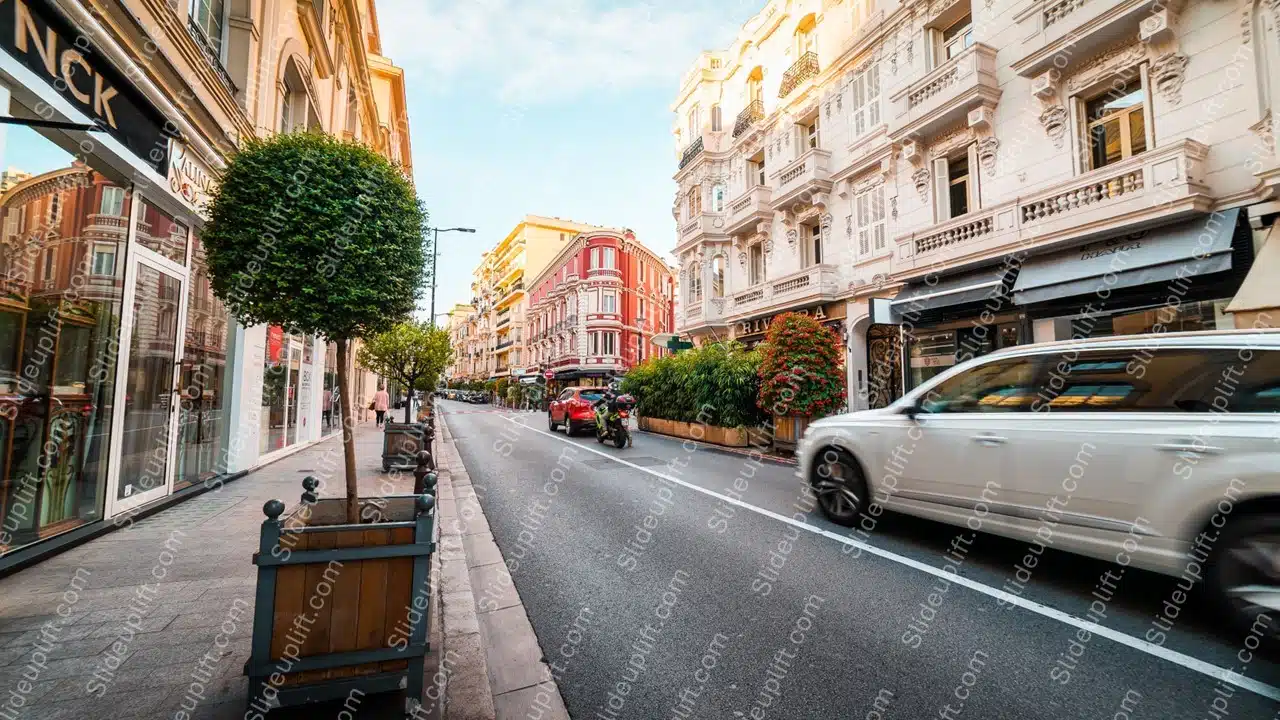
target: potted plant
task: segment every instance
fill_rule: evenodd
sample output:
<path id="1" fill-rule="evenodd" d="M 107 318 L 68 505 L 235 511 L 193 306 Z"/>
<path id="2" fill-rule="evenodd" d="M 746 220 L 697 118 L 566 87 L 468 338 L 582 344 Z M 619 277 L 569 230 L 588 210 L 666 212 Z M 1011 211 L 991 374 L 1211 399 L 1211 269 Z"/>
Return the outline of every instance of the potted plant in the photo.
<path id="1" fill-rule="evenodd" d="M 774 445 L 780 449 L 793 452 L 810 419 L 823 417 L 834 412 L 843 405 L 845 397 L 842 342 L 836 333 L 811 317 L 795 313 L 783 313 L 771 322 L 761 349 L 759 407 L 774 417 Z"/>
<path id="2" fill-rule="evenodd" d="M 364 367 L 378 374 L 395 380 L 407 389 L 404 423 L 385 422 L 382 467 L 385 473 L 394 467 L 405 469 L 415 467 L 418 452 L 427 448 L 429 441 L 424 425 L 416 422 L 412 415 L 412 394 L 415 389 L 429 392 L 434 389 L 441 373 L 453 358 L 448 332 L 424 322 L 404 321 L 384 332 L 366 338 L 357 352 L 357 361 Z"/>
<path id="3" fill-rule="evenodd" d="M 420 700 L 426 640 L 425 606 L 434 500 L 430 495 L 358 498 L 349 358 L 352 339 L 376 336 L 410 315 L 425 280 L 425 212 L 402 172 L 365 146 L 320 134 L 302 133 L 247 139 L 228 163 L 209 208 L 210 218 L 203 232 L 213 290 L 235 318 L 245 325 L 273 324 L 323 336 L 336 344 L 346 497 L 318 499 L 313 478 L 301 503 L 287 512 L 280 501 L 268 502 L 259 552 L 254 556 L 258 577 L 251 655 L 244 669 L 250 680 L 250 707 L 258 709 L 344 696 L 355 688 L 367 693 L 407 688 L 410 705 Z"/>

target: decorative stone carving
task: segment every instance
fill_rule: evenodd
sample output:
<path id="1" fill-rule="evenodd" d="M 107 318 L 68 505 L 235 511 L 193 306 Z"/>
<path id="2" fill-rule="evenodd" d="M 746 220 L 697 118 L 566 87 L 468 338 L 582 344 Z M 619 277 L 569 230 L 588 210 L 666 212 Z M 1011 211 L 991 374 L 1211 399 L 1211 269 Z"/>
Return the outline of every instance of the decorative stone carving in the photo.
<path id="1" fill-rule="evenodd" d="M 895 195 L 889 198 L 890 202 L 891 213 L 891 217 L 896 221 L 898 217 L 898 207 L 897 196 Z"/>
<path id="2" fill-rule="evenodd" d="M 763 245 L 764 249 L 764 253 L 771 256 L 773 248 L 773 243 L 771 235 L 770 237 L 765 239 Z"/>
<path id="3" fill-rule="evenodd" d="M 846 217 L 846 236 L 852 239 L 853 233 L 853 215 L 851 214 Z"/>
<path id="4" fill-rule="evenodd" d="M 1081 69 L 1068 80 L 1067 88 L 1072 94 L 1110 76 L 1118 74 L 1122 70 L 1138 63 L 1146 57 L 1146 46 L 1140 43 L 1114 47 L 1096 55 L 1082 65 Z"/>
<path id="5" fill-rule="evenodd" d="M 722 298 L 713 298 L 711 302 L 714 309 L 717 314 L 723 313 L 725 300 Z"/>
<path id="6" fill-rule="evenodd" d="M 798 246 L 798 232 L 795 228 L 787 230 L 786 235 L 789 247 L 794 255 Z"/>
<path id="7" fill-rule="evenodd" d="M 979 163 L 986 172 L 989 177 L 994 177 L 997 158 L 997 152 L 1000 144 L 998 139 L 994 137 L 987 137 L 978 142 L 977 149 Z"/>
<path id="8" fill-rule="evenodd" d="M 1272 114 L 1269 109 L 1259 122 L 1250 126 L 1250 130 L 1256 134 L 1269 154 L 1273 152 L 1274 142 Z"/>
<path id="9" fill-rule="evenodd" d="M 1159 57 L 1150 67 L 1150 73 L 1151 79 L 1157 90 L 1163 94 L 1174 106 L 1180 103 L 1182 86 L 1184 82 L 1186 69 L 1189 60 L 1187 56 L 1177 52 L 1169 52 Z"/>
<path id="10" fill-rule="evenodd" d="M 928 168 L 919 168 L 912 174 L 911 178 L 917 192 L 920 196 L 921 200 L 926 200 L 929 186 L 930 174 Z"/>
<path id="11" fill-rule="evenodd" d="M 1067 125 L 1068 116 L 1065 107 L 1058 105 L 1054 105 L 1044 110 L 1038 118 L 1047 135 L 1053 142 L 1056 148 L 1061 148 Z"/>
<path id="12" fill-rule="evenodd" d="M 972 129 L 967 127 L 960 127 L 936 139 L 929 145 L 929 156 L 934 159 L 946 156 L 974 141 L 975 135 Z"/>
<path id="13" fill-rule="evenodd" d="M 745 269 L 747 261 L 747 252 L 740 250 L 738 254 L 738 260 L 741 268 Z"/>

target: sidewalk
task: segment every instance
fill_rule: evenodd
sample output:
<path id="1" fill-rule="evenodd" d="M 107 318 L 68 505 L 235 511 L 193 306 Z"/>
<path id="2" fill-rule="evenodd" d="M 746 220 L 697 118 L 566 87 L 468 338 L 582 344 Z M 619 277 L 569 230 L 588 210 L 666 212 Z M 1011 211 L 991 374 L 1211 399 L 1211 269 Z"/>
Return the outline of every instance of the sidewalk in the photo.
<path id="1" fill-rule="evenodd" d="M 322 496 L 343 496 L 341 436 L 336 435 L 232 482 L 0 580 L 0 720 L 173 718 L 177 720 L 245 717 L 247 682 L 241 671 L 249 653 L 256 570 L 250 559 L 257 548 L 264 503 L 277 498 L 291 506 L 301 498 L 303 477 L 313 474 L 324 482 Z M 383 475 L 380 470 L 381 433 L 369 422 L 357 426 L 356 442 L 361 494 L 368 496 L 412 492 L 412 473 Z M 359 709 L 359 717 L 401 717 L 402 705 L 371 696 Z M 314 707 L 269 717 L 311 717 L 318 708 Z"/>

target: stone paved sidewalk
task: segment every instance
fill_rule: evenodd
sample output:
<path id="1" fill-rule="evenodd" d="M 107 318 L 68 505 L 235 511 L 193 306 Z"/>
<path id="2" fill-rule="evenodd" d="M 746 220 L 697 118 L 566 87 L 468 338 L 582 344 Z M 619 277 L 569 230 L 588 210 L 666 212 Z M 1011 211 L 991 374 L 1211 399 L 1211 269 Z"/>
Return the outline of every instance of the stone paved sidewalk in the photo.
<path id="1" fill-rule="evenodd" d="M 250 559 L 257 546 L 264 502 L 274 498 L 291 505 L 300 500 L 302 478 L 310 474 L 326 482 L 322 495 L 343 495 L 341 442 L 336 435 L 241 478 L 0 580 L 0 720 L 173 718 L 177 720 L 244 717 L 247 682 L 241 671 L 249 653 L 256 570 Z M 357 427 L 357 454 L 362 496 L 412 492 L 411 473 L 384 475 L 380 472 L 381 435 L 370 421 Z M 358 709 L 360 717 L 400 717 L 400 702 L 371 698 Z M 330 717 L 313 709 L 270 716 Z M 135 628 L 124 625 L 132 613 Z"/>

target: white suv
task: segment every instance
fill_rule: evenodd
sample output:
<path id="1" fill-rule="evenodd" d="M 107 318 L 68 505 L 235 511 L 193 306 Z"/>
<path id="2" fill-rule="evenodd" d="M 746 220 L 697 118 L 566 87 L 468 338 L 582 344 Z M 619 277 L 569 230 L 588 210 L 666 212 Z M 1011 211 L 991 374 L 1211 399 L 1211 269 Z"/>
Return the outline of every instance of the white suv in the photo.
<path id="1" fill-rule="evenodd" d="M 810 425 L 800 446 L 800 477 L 811 482 L 826 517 L 845 526 L 871 525 L 882 508 L 1027 541 L 1043 551 L 1046 546 L 1181 577 L 1188 585 L 1203 578 L 1236 620 L 1251 628 L 1260 612 L 1280 613 L 1280 330 L 1143 335 L 1058 342 L 1010 348 L 959 365 L 920 386 L 889 407 L 824 418 Z"/>

